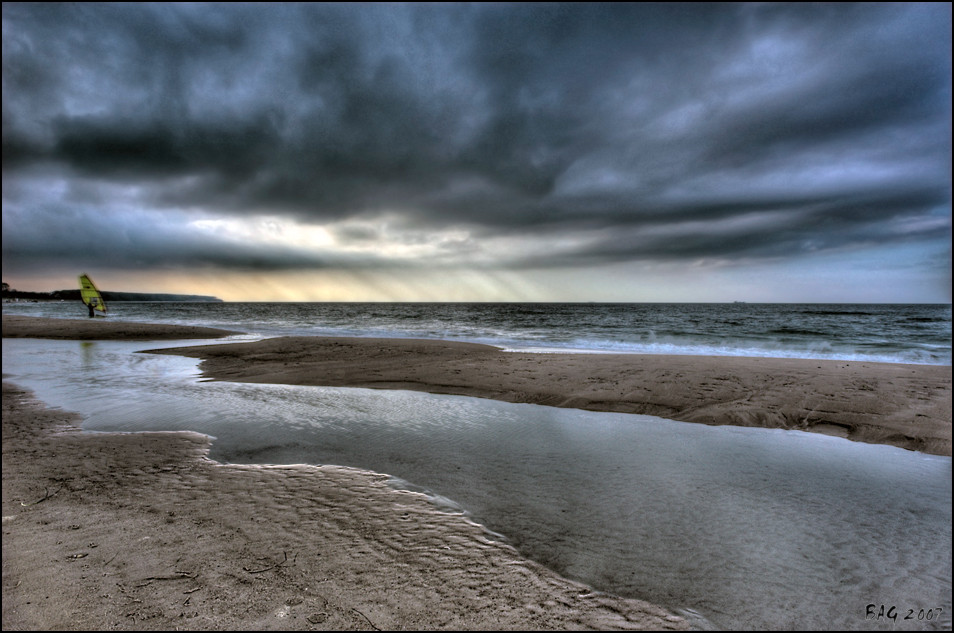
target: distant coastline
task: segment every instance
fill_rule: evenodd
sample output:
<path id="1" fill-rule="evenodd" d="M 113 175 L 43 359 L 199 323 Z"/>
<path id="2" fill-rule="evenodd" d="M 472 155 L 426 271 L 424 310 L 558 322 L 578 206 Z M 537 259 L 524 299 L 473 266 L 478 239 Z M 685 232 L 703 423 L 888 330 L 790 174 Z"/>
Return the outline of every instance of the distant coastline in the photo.
<path id="1" fill-rule="evenodd" d="M 101 291 L 106 302 L 211 302 L 222 303 L 223 300 L 213 296 L 157 293 L 144 293 Z M 2 296 L 3 302 L 14 301 L 77 301 L 81 300 L 79 289 L 72 290 L 59 290 L 48 292 L 35 292 L 12 290 L 4 290 Z"/>

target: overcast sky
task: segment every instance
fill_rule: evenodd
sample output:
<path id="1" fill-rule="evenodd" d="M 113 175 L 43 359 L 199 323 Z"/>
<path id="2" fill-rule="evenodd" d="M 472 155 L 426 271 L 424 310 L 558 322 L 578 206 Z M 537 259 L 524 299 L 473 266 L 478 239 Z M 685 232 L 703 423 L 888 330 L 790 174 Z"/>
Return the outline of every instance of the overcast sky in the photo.
<path id="1" fill-rule="evenodd" d="M 105 290 L 212 294 L 227 300 L 778 301 L 951 301 L 951 4 L 645 4 L 73 4 L 3 3 L 3 280 L 21 291 L 76 287 L 76 275 L 87 271 Z"/>

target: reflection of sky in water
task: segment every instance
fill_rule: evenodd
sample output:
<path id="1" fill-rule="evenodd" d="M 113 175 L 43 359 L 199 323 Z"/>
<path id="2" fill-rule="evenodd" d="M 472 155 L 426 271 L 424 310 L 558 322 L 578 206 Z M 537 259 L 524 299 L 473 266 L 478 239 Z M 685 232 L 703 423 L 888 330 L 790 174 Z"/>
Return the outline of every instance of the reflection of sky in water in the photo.
<path id="1" fill-rule="evenodd" d="M 719 628 L 794 628 L 837 629 L 892 628 L 864 620 L 868 603 L 896 605 L 899 609 L 944 607 L 943 622 L 898 622 L 896 628 L 951 628 L 951 459 L 805 433 L 686 424 L 644 416 L 597 413 L 410 392 L 199 382 L 195 359 L 131 353 L 160 343 L 45 341 L 4 339 L 4 373 L 51 405 L 83 413 L 89 430 L 117 431 L 189 429 L 215 436 L 211 457 L 222 461 L 264 463 L 335 463 L 387 473 L 459 504 L 475 519 L 502 534 L 525 553 L 565 575 L 607 591 L 644 598 L 676 609 L 691 609 Z"/>

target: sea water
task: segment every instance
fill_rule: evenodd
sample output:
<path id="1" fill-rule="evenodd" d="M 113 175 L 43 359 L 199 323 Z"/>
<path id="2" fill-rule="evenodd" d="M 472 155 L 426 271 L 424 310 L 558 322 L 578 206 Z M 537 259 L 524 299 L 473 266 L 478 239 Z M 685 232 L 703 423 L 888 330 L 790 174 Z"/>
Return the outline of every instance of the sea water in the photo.
<path id="1" fill-rule="evenodd" d="M 208 303 L 114 302 L 109 305 L 110 319 L 221 327 L 265 336 L 306 335 L 434 338 L 484 343 L 510 350 L 607 352 L 782 357 L 951 365 L 951 305 L 851 304 L 689 304 L 401 303 Z M 3 313 L 70 318 L 86 317 L 86 309 L 78 302 L 3 303 Z"/>
<path id="2" fill-rule="evenodd" d="M 644 599 L 684 614 L 696 628 L 744 629 L 950 630 L 951 624 L 951 459 L 802 432 L 695 425 L 646 416 L 592 412 L 402 391 L 201 382 L 195 359 L 136 352 L 180 343 L 3 339 L 4 378 L 31 389 L 48 404 L 81 413 L 90 431 L 194 430 L 214 437 L 211 458 L 224 462 L 340 464 L 390 474 L 394 485 L 426 493 L 445 511 L 462 512 L 542 564 L 599 590 Z"/>

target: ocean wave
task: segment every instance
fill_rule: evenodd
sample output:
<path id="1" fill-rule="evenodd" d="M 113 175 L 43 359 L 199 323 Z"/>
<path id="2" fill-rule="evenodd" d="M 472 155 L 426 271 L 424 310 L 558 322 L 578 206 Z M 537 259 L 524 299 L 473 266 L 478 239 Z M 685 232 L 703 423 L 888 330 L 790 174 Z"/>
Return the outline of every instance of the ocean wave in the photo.
<path id="1" fill-rule="evenodd" d="M 943 305 L 884 305 L 652 304 L 581 305 L 577 304 L 287 304 L 220 303 L 214 304 L 118 303 L 109 319 L 210 326 L 264 336 L 305 335 L 442 339 L 486 344 L 504 349 L 539 352 L 623 353 L 771 357 L 942 365 L 951 365 L 951 309 Z M 4 313 L 65 318 L 83 317 L 72 303 L 3 304 Z"/>
<path id="2" fill-rule="evenodd" d="M 512 341 L 489 341 L 485 344 L 495 345 L 506 351 L 533 353 L 611 353 L 661 355 L 721 356 L 740 357 L 782 358 L 911 364 L 940 365 L 951 365 L 951 349 L 906 349 L 871 351 L 854 348 L 838 349 L 829 344 L 820 344 L 800 349 L 779 346 L 775 347 L 725 343 L 712 344 L 659 342 L 646 343 L 597 341 L 576 341 L 565 344 L 550 343 L 545 345 Z"/>

